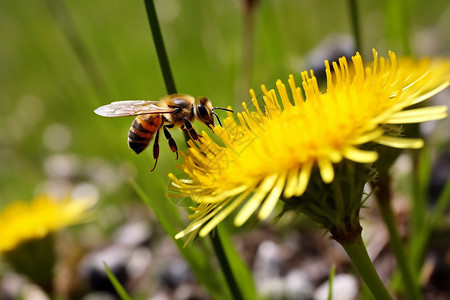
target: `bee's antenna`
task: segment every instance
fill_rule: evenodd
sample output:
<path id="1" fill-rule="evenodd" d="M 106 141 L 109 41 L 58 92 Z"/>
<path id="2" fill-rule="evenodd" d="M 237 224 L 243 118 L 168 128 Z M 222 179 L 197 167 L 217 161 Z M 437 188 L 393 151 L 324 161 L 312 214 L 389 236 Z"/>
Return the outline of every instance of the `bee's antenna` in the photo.
<path id="1" fill-rule="evenodd" d="M 234 113 L 234 111 L 230 109 L 220 107 L 216 107 L 212 109 L 212 113 L 216 118 L 220 126 L 223 127 L 220 120 L 218 115 L 213 111 L 216 109 L 218 109 L 228 111 Z"/>
<path id="2" fill-rule="evenodd" d="M 223 127 L 220 120 L 218 115 L 213 111 L 212 112 L 212 113 L 216 118 L 221 128 L 222 127 Z"/>
<path id="3" fill-rule="evenodd" d="M 211 110 L 214 111 L 216 109 L 218 109 L 228 111 L 234 113 L 234 111 L 230 109 L 219 107 L 215 107 Z"/>

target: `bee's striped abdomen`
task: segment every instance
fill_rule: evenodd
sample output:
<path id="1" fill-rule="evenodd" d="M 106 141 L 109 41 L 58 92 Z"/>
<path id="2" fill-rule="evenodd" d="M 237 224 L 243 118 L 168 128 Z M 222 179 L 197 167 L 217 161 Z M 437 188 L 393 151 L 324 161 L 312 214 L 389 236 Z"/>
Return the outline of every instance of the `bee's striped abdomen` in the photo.
<path id="1" fill-rule="evenodd" d="M 161 115 L 157 114 L 151 114 L 145 115 L 137 116 L 134 120 L 130 128 L 128 135 L 128 144 L 130 148 L 138 154 L 146 148 L 161 125 L 162 119 Z"/>

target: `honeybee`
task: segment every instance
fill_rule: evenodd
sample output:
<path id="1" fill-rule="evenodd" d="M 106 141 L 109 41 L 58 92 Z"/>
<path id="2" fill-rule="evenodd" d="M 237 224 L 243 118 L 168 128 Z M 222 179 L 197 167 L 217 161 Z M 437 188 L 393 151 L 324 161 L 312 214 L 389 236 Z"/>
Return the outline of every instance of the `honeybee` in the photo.
<path id="1" fill-rule="evenodd" d="M 162 129 L 172 152 L 176 153 L 176 159 L 178 159 L 178 149 L 176 144 L 168 129 L 170 128 L 179 127 L 189 135 L 192 140 L 198 140 L 199 136 L 193 127 L 191 123 L 194 119 L 197 119 L 212 129 L 210 126 L 214 126 L 214 115 L 221 127 L 220 119 L 214 110 L 219 109 L 233 112 L 232 110 L 220 107 L 213 107 L 211 101 L 206 97 L 200 97 L 196 99 L 192 96 L 185 94 L 172 94 L 164 97 L 157 101 L 134 100 L 118 101 L 97 108 L 94 112 L 100 116 L 111 117 L 116 117 L 137 116 L 132 123 L 128 135 L 128 145 L 137 154 L 141 153 L 149 144 L 156 133 L 156 135 L 153 147 L 153 155 L 155 162 L 151 172 L 156 168 L 159 155 L 159 136 Z"/>

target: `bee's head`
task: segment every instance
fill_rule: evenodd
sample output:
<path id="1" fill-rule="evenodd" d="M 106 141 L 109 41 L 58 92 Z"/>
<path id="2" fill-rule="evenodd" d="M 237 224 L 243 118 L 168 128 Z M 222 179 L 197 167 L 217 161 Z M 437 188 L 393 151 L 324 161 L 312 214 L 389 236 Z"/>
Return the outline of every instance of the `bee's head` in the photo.
<path id="1" fill-rule="evenodd" d="M 210 127 L 210 125 L 214 126 L 213 109 L 213 107 L 211 101 L 206 97 L 199 97 L 196 102 L 195 105 L 194 111 L 196 118 L 209 127 Z"/>
<path id="2" fill-rule="evenodd" d="M 209 127 L 210 127 L 210 125 L 214 126 L 214 116 L 216 117 L 218 122 L 221 127 L 222 125 L 218 116 L 214 111 L 215 109 L 219 109 L 233 112 L 233 111 L 225 108 L 217 107 L 213 107 L 211 101 L 206 97 L 199 97 L 196 102 L 195 108 L 194 110 L 196 118 Z"/>

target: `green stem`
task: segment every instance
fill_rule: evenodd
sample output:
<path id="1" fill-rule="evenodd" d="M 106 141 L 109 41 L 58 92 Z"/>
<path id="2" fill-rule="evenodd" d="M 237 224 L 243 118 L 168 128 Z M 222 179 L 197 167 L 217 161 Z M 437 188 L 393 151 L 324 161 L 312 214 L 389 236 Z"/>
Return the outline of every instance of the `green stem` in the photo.
<path id="1" fill-rule="evenodd" d="M 388 41 L 389 45 L 396 47 L 401 47 L 404 55 L 411 55 L 412 52 L 410 44 L 410 36 L 409 13 L 410 15 L 409 3 L 412 1 L 406 0 L 388 0 L 390 1 L 385 1 L 387 6 L 386 8 L 387 20 L 387 29 L 386 34 Z"/>
<path id="2" fill-rule="evenodd" d="M 353 35 L 355 40 L 355 46 L 357 51 L 362 52 L 362 48 L 361 35 L 360 33 L 358 9 L 357 0 L 348 0 L 348 3 L 350 11 L 350 15 L 352 26 Z"/>
<path id="3" fill-rule="evenodd" d="M 168 94 L 173 94 L 177 92 L 174 80 L 170 66 L 162 35 L 161 32 L 157 15 L 153 0 L 145 0 L 145 4 L 148 18 L 153 37 L 153 39 L 157 53 L 164 80 Z"/>
<path id="4" fill-rule="evenodd" d="M 254 31 L 255 15 L 257 6 L 259 1 L 251 0 L 242 1 L 243 7 L 243 19 L 242 42 L 242 47 L 241 68 L 239 84 L 239 93 L 236 99 L 244 99 L 248 98 L 248 89 L 251 84 L 253 66 L 254 50 Z M 235 103 L 237 106 L 241 104 L 240 100 Z"/>
<path id="5" fill-rule="evenodd" d="M 404 291 L 408 297 L 408 299 L 415 300 L 422 299 L 419 285 L 416 278 L 414 278 L 410 263 L 408 263 L 406 254 L 399 234 L 396 227 L 395 219 L 390 199 L 391 199 L 391 192 L 388 180 L 382 180 L 377 186 L 376 197 L 383 220 L 388 230 L 390 238 L 389 240 L 391 248 L 396 258 L 399 270 L 403 280 L 402 280 Z"/>
<path id="6" fill-rule="evenodd" d="M 233 299 L 238 300 L 243 299 L 242 294 L 230 265 L 227 257 L 219 234 L 219 230 L 215 230 L 213 234 L 209 234 L 214 249 L 220 265 L 224 274 L 229 287 L 233 297 Z"/>
<path id="7" fill-rule="evenodd" d="M 328 289 L 328 295 L 327 300 L 332 300 L 333 298 L 333 284 L 335 273 L 336 266 L 333 264 L 330 270 L 329 278 Z"/>
<path id="8" fill-rule="evenodd" d="M 412 156 L 413 162 L 413 171 L 412 175 L 413 183 L 413 202 L 411 220 L 411 236 L 415 237 L 415 236 L 420 234 L 424 227 L 426 218 L 425 212 L 427 212 L 427 193 L 429 186 L 429 180 L 431 177 L 431 165 L 430 152 L 428 147 L 424 147 L 420 152 L 413 152 Z"/>
<path id="9" fill-rule="evenodd" d="M 431 213 L 422 227 L 420 232 L 417 233 L 414 239 L 411 244 L 410 260 L 412 263 L 412 267 L 415 273 L 419 273 L 422 269 L 423 265 L 423 261 L 430 238 L 432 231 L 436 225 L 439 220 L 444 220 L 444 215 L 450 203 L 450 178 L 447 183 L 437 201 Z"/>
<path id="10" fill-rule="evenodd" d="M 391 295 L 390 295 L 377 273 L 370 259 L 365 246 L 363 242 L 360 234 L 356 234 L 350 239 L 336 239 L 342 246 L 345 250 L 351 260 L 353 265 L 358 272 L 369 289 L 373 295 L 377 299 L 392 299 Z"/>

